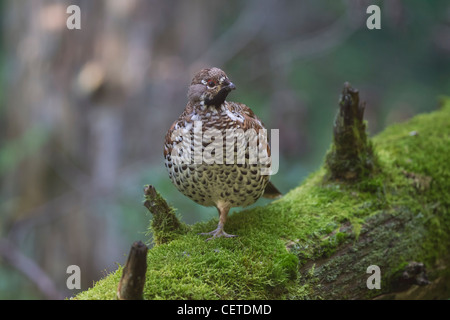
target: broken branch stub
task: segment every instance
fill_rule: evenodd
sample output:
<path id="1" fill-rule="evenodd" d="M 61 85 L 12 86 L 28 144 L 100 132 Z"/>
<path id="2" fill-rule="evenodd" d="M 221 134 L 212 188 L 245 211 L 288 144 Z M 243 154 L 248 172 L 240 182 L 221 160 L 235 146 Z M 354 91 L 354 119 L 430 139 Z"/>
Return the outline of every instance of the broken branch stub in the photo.
<path id="1" fill-rule="evenodd" d="M 145 281 L 147 266 L 147 253 L 148 249 L 146 245 L 140 241 L 133 243 L 125 266 L 123 269 L 122 275 L 117 290 L 117 298 L 120 300 L 143 300 L 143 292 Z"/>
<path id="2" fill-rule="evenodd" d="M 173 208 L 169 206 L 165 200 L 156 190 L 152 185 L 146 185 L 144 188 L 144 198 L 145 196 L 144 206 L 154 215 L 151 223 L 150 230 L 153 235 L 154 242 L 157 244 L 167 243 L 173 239 L 178 235 L 183 233 L 187 230 L 186 225 L 179 221 Z"/>
<path id="3" fill-rule="evenodd" d="M 358 90 L 353 88 L 346 81 L 339 103 L 339 110 L 335 120 L 333 131 L 333 142 L 331 148 L 326 157 L 325 163 L 329 173 L 328 178 L 331 180 L 347 180 L 345 181 L 357 180 L 367 176 L 371 173 L 376 165 L 376 160 L 371 142 L 367 137 L 366 130 L 366 125 L 363 119 L 365 106 L 365 103 L 360 103 Z"/>

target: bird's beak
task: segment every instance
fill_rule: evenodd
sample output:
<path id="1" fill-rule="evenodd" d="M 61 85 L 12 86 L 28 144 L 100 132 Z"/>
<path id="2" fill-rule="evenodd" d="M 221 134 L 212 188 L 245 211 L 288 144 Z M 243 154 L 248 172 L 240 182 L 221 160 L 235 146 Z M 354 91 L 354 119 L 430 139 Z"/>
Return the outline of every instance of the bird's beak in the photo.
<path id="1" fill-rule="evenodd" d="M 236 89 L 236 87 L 232 82 L 228 82 L 230 83 L 223 88 L 227 89 L 227 91 L 231 91 Z"/>
<path id="2" fill-rule="evenodd" d="M 211 99 L 205 99 L 205 103 L 208 105 L 212 105 L 219 106 L 224 102 L 227 96 L 232 90 L 236 89 L 235 85 L 231 82 L 227 81 L 223 83 L 222 83 L 220 87 L 220 89 L 215 96 Z"/>

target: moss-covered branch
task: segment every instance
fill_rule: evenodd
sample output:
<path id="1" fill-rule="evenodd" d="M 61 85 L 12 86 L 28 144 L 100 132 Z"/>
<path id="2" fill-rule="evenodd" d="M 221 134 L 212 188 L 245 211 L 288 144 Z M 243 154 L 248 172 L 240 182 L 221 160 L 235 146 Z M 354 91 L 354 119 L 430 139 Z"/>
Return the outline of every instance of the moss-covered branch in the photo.
<path id="1" fill-rule="evenodd" d="M 280 199 L 268 205 L 234 213 L 229 218 L 227 225 L 229 232 L 240 234 L 238 238 L 222 239 L 206 242 L 196 233 L 209 230 L 215 226 L 216 221 L 195 224 L 191 230 L 149 250 L 144 299 L 290 299 L 349 298 L 396 297 L 449 298 L 450 260 L 450 160 L 450 100 L 446 100 L 441 110 L 428 114 L 420 115 L 405 123 L 393 125 L 371 140 L 381 169 L 355 182 L 340 182 L 327 179 L 328 171 L 323 167 L 313 174 L 301 185 Z M 78 294 L 77 299 L 114 299 L 122 268 L 96 283 L 93 289 Z M 369 265 L 379 265 L 382 278 L 381 289 L 368 290 L 366 283 L 369 276 L 366 272 Z"/>
<path id="2" fill-rule="evenodd" d="M 152 185 L 148 185 L 144 187 L 144 206 L 151 212 L 153 216 L 149 230 L 149 235 L 152 234 L 153 236 L 154 243 L 158 245 L 168 242 L 174 239 L 179 235 L 187 232 L 188 227 L 180 221 L 176 216 L 174 209 L 170 206 L 167 203 L 164 199 L 156 190 Z"/>

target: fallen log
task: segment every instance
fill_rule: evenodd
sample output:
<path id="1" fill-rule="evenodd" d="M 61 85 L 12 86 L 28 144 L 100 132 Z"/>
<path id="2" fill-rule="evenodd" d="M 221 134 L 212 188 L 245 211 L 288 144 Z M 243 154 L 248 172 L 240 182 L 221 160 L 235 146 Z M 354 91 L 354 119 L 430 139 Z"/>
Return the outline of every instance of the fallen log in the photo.
<path id="1" fill-rule="evenodd" d="M 298 187 L 292 190 L 283 197 L 267 205 L 237 212 L 230 216 L 227 223 L 228 231 L 241 236 L 231 239 L 217 239 L 207 242 L 196 233 L 211 230 L 218 221 L 198 223 L 177 233 L 170 227 L 170 238 L 159 234 L 159 239 L 168 239 L 149 250 L 144 299 L 342 299 L 399 298 L 448 299 L 450 278 L 450 160 L 450 99 L 444 99 L 440 110 L 418 116 L 405 123 L 392 125 L 371 140 L 372 155 L 376 158 L 376 169 L 356 175 L 332 176 L 328 163 L 311 175 Z M 88 290 L 77 295 L 76 299 L 114 299 L 122 268 L 120 268 Z"/>

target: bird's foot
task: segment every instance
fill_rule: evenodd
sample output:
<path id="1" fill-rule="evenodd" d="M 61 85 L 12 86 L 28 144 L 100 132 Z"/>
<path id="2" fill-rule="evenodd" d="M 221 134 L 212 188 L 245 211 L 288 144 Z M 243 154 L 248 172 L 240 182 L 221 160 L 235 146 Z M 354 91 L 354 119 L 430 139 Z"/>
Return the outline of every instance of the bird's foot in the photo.
<path id="1" fill-rule="evenodd" d="M 224 228 L 218 228 L 210 232 L 203 233 L 199 233 L 199 235 L 211 235 L 213 236 L 205 240 L 208 241 L 217 238 L 223 237 L 228 238 L 237 237 L 237 235 L 234 235 L 226 233 L 223 229 Z"/>

